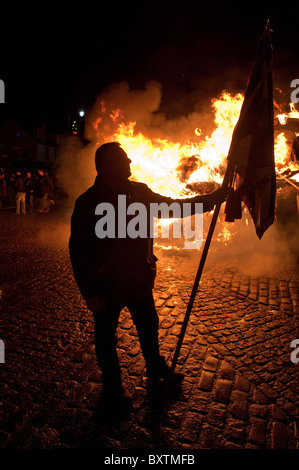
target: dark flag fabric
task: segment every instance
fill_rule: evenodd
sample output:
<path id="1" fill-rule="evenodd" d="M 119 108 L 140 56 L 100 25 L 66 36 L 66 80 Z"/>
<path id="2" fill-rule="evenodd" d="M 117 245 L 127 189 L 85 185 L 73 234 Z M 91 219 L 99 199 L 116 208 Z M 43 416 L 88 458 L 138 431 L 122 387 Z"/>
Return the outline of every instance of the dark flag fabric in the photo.
<path id="1" fill-rule="evenodd" d="M 245 204 L 249 211 L 253 220 L 257 236 L 261 239 L 264 233 L 274 221 L 275 211 L 276 183 L 274 151 L 273 74 L 273 66 L 271 36 L 271 30 L 266 28 L 259 42 L 258 50 L 254 65 L 248 82 L 239 118 L 234 130 L 228 156 L 229 190 L 225 208 L 226 221 L 232 221 L 242 217 L 241 200 Z"/>

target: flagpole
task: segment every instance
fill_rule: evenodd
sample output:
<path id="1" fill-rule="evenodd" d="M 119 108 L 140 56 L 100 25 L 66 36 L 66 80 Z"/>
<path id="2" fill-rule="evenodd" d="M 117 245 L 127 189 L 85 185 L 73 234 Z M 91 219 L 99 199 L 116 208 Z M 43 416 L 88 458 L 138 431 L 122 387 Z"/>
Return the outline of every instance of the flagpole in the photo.
<path id="1" fill-rule="evenodd" d="M 178 359 L 188 323 L 195 299 L 207 256 L 214 231 L 222 203 L 218 203 L 215 207 L 207 236 L 202 253 L 196 276 L 194 282 L 183 322 L 173 358 L 166 382 L 160 406 L 161 416 L 164 412 L 169 392 Z M 222 188 L 227 189 L 229 185 L 229 178 L 231 171 L 232 162 L 229 160 L 222 184 Z"/>

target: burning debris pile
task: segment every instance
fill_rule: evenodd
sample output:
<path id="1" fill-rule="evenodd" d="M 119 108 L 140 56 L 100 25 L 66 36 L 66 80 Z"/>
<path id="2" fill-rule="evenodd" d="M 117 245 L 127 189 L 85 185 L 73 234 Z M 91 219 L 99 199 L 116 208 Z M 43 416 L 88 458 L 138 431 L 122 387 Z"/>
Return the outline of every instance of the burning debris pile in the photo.
<path id="1" fill-rule="evenodd" d="M 150 83 L 144 93 L 131 91 L 123 84 L 119 84 L 98 99 L 91 114 L 89 125 L 92 131 L 88 133 L 97 146 L 108 141 L 119 141 L 132 160 L 131 166 L 133 179 L 145 182 L 155 191 L 174 197 L 183 197 L 201 192 L 208 192 L 221 183 L 227 164 L 226 159 L 233 131 L 238 119 L 244 96 L 240 93 L 233 95 L 224 90 L 220 97 L 211 101 L 209 134 L 205 135 L 199 127 L 203 116 L 199 113 L 194 113 L 186 118 L 169 120 L 157 113 L 161 97 L 158 92 L 159 84 Z M 275 118 L 275 161 L 278 174 L 288 173 L 294 181 L 299 180 L 299 153 L 299 113 L 291 102 L 288 112 L 281 113 L 282 107 L 277 105 L 277 114 Z M 113 106 L 119 94 L 121 98 L 117 108 Z M 125 105 L 121 101 L 129 101 L 127 111 Z M 126 94 L 134 99 L 123 98 Z M 110 101 L 112 94 L 115 98 Z M 207 114 L 203 120 L 207 121 Z M 152 101 L 148 103 L 152 95 Z"/>
<path id="2" fill-rule="evenodd" d="M 220 98 L 212 100 L 212 110 L 210 114 L 210 128 L 214 130 L 206 138 L 202 131 L 197 127 L 201 120 L 201 114 L 189 116 L 185 119 L 167 122 L 166 118 L 154 113 L 147 122 L 128 119 L 126 110 L 122 108 L 111 109 L 105 101 L 101 100 L 98 107 L 99 114 L 92 124 L 95 132 L 94 136 L 98 145 L 110 141 L 118 141 L 127 152 L 132 160 L 131 168 L 133 179 L 145 182 L 155 191 L 165 195 L 177 198 L 197 193 L 201 183 L 221 184 L 226 165 L 226 159 L 233 130 L 238 118 L 243 99 L 241 94 L 233 96 L 224 91 Z M 190 128 L 193 121 L 194 128 Z M 106 121 L 109 115 L 110 121 Z"/>

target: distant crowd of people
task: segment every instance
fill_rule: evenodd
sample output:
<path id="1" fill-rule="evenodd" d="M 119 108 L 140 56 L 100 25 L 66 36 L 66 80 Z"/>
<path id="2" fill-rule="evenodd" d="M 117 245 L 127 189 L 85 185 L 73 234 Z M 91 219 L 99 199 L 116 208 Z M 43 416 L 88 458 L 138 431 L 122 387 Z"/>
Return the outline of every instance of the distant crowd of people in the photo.
<path id="1" fill-rule="evenodd" d="M 46 170 L 40 169 L 35 173 L 28 171 L 24 173 L 18 170 L 14 173 L 6 174 L 3 169 L 0 169 L 0 208 L 7 207 L 12 203 L 7 200 L 13 193 L 13 205 L 15 208 L 15 213 L 18 215 L 30 213 L 37 210 L 40 213 L 48 213 L 51 205 L 54 205 L 53 194 L 53 181 L 52 179 Z"/>

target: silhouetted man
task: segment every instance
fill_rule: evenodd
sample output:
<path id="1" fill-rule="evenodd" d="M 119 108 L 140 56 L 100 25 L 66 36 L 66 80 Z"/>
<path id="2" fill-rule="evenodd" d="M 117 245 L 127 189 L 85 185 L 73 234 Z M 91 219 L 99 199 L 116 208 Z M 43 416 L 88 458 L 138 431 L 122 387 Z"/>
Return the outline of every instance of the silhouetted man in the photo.
<path id="1" fill-rule="evenodd" d="M 154 193 L 146 184 L 128 180 L 131 174 L 130 167 L 131 160 L 117 142 L 101 145 L 95 153 L 95 162 L 97 174 L 94 185 L 77 199 L 71 221 L 71 234 L 69 243 L 70 255 L 76 281 L 89 309 L 93 312 L 95 323 L 95 344 L 98 363 L 102 373 L 102 399 L 114 405 L 126 400 L 127 394 L 122 385 L 121 374 L 117 353 L 115 335 L 120 312 L 124 307 L 128 308 L 137 330 L 142 351 L 146 364 L 149 392 L 155 391 L 161 379 L 166 377 L 169 369 L 159 351 L 158 334 L 158 325 L 159 321 L 152 294 L 156 272 L 156 258 L 153 252 L 153 240 L 151 236 L 133 238 L 125 235 L 118 236 L 118 223 L 127 211 L 125 206 L 119 214 L 118 203 L 120 195 L 126 196 L 126 204 L 141 203 L 148 209 L 151 203 L 165 203 L 182 202 L 203 203 L 203 212 L 212 210 L 213 206 L 224 201 L 225 193 L 221 188 L 208 195 L 176 200 Z M 97 208 L 103 203 L 108 203 L 115 211 L 116 228 L 110 237 L 101 238 L 97 236 L 95 228 L 101 212 Z"/>
<path id="2" fill-rule="evenodd" d="M 26 189 L 26 201 L 28 205 L 28 212 L 32 213 L 34 208 L 35 186 L 35 182 L 31 174 L 31 172 L 27 172 L 25 179 Z"/>

